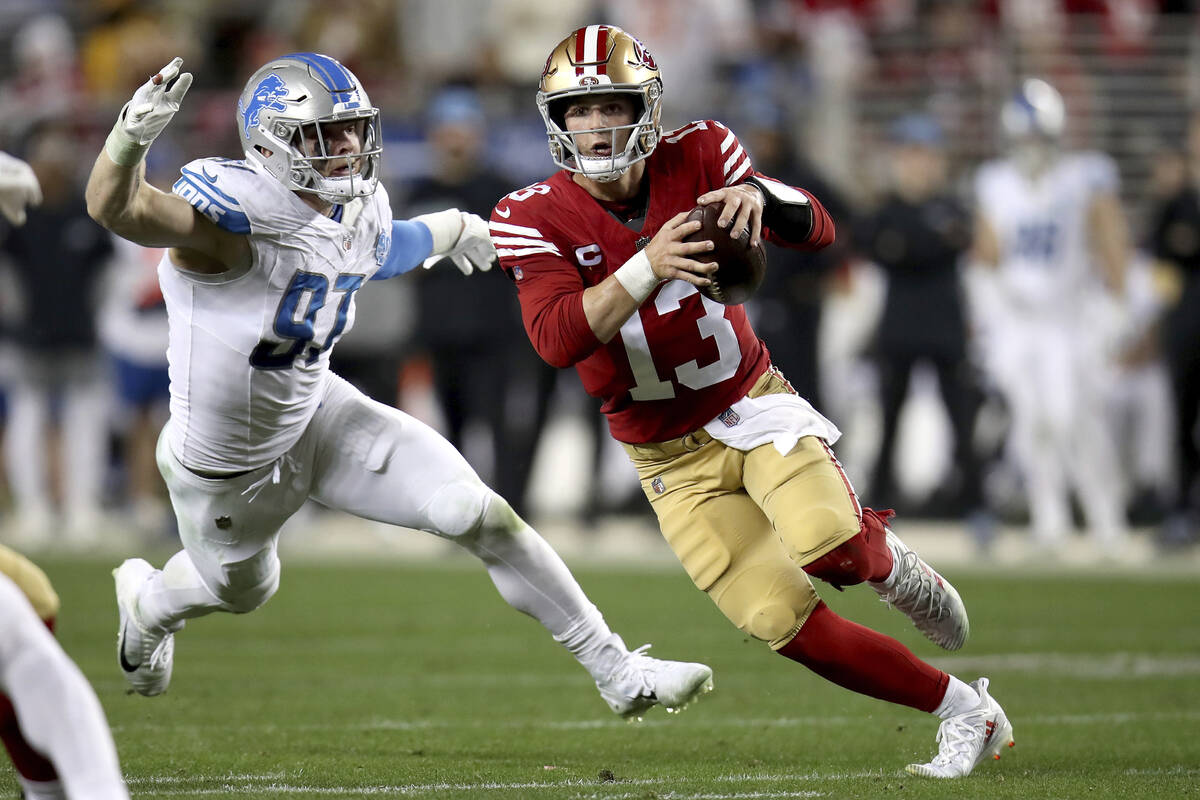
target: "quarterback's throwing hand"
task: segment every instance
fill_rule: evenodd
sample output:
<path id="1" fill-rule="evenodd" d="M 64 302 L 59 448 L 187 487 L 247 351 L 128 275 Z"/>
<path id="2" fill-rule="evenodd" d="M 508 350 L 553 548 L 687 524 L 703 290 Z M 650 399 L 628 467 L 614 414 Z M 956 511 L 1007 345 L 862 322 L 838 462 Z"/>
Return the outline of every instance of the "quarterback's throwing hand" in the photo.
<path id="1" fill-rule="evenodd" d="M 182 101 L 192 82 L 192 73 L 181 73 L 182 58 L 176 57 L 137 89 L 131 100 L 124 106 L 106 143 L 106 150 L 114 162 L 123 166 L 131 166 L 140 161 L 148 147 L 167 125 L 178 110 Z"/>
<path id="2" fill-rule="evenodd" d="M 39 205 L 43 199 L 38 180 L 31 167 L 23 161 L 0 151 L 0 213 L 14 225 L 22 225 L 26 219 L 26 205 Z"/>

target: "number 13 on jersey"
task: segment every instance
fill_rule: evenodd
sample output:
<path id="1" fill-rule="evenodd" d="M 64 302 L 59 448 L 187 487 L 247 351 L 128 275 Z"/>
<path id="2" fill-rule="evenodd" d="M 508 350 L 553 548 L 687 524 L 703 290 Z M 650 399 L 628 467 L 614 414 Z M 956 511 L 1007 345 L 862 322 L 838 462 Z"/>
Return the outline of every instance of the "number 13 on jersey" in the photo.
<path id="1" fill-rule="evenodd" d="M 714 339 L 718 352 L 717 360 L 702 367 L 696 358 L 673 366 L 675 379 L 682 385 L 695 390 L 701 389 L 731 378 L 736 374 L 742 358 L 739 342 L 733 326 L 724 316 L 727 307 L 699 293 L 695 285 L 675 279 L 661 288 L 653 304 L 655 312 L 661 317 L 680 310 L 683 299 L 693 294 L 699 294 L 705 314 L 696 321 L 702 339 Z M 639 308 L 622 326 L 620 332 L 635 383 L 629 394 L 634 401 L 662 400 L 676 397 L 672 381 L 659 379 L 658 366 L 670 368 L 672 365 L 656 365 L 647 337 Z"/>

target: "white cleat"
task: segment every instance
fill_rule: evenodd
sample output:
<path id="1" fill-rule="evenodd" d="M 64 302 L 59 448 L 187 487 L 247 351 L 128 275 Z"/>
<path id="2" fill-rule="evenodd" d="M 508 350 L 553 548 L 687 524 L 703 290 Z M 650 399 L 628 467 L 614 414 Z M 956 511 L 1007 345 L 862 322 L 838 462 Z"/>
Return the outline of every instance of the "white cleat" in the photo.
<path id="1" fill-rule="evenodd" d="M 656 705 L 663 705 L 669 713 L 678 713 L 700 696 L 713 689 L 712 669 L 703 664 L 660 660 L 644 655 L 651 645 L 647 644 L 631 651 L 607 679 L 597 682 L 601 695 L 615 713 L 630 721 L 640 721 L 645 711 Z"/>
<path id="2" fill-rule="evenodd" d="M 989 678 L 981 677 L 971 684 L 981 698 L 979 706 L 972 710 L 945 720 L 940 725 L 936 739 L 939 745 L 939 753 L 927 764 L 908 764 L 905 771 L 916 776 L 940 779 L 964 778 L 989 756 L 998 761 L 1004 748 L 1014 746 L 1013 729 L 1002 708 L 987 692 Z"/>
<path id="3" fill-rule="evenodd" d="M 133 691 L 145 696 L 155 696 L 164 692 L 170 682 L 173 664 L 173 632 L 148 628 L 139 621 L 136 612 L 138 591 L 155 570 L 147 561 L 135 558 L 126 560 L 112 573 L 115 581 L 120 624 L 117 643 L 118 664 Z"/>
<path id="4" fill-rule="evenodd" d="M 956 650 L 962 647 L 969 635 L 969 619 L 964 605 L 955 588 L 908 547 L 889 529 L 886 533 L 886 543 L 897 565 L 894 582 L 890 587 L 884 582 L 869 584 L 882 600 L 905 614 L 926 637 L 946 650 Z"/>

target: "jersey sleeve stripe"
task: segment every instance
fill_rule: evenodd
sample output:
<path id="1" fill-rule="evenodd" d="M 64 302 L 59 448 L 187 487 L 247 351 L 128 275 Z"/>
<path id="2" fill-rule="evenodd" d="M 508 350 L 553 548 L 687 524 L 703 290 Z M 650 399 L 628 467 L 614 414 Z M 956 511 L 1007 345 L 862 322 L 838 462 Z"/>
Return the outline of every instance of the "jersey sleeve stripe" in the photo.
<path id="1" fill-rule="evenodd" d="M 704 122 L 697 122 L 684 128 L 665 138 L 665 142 L 676 143 L 685 136 L 699 130 L 707 130 L 708 125 Z"/>
<path id="2" fill-rule="evenodd" d="M 723 173 L 728 177 L 732 169 L 739 159 L 743 157 L 745 152 L 739 143 L 734 151 L 730 155 L 723 165 Z"/>
<path id="3" fill-rule="evenodd" d="M 727 152 L 732 144 L 737 142 L 736 136 L 733 131 L 729 131 L 728 134 L 722 142 L 720 148 L 720 152 L 723 154 Z"/>
<path id="4" fill-rule="evenodd" d="M 535 228 L 491 221 L 489 226 L 491 231 L 502 233 L 507 233 L 542 238 L 542 234 Z"/>
<path id="5" fill-rule="evenodd" d="M 561 255 L 560 251 L 554 245 L 547 247 L 542 246 L 523 248 L 497 248 L 497 253 L 498 257 L 519 257 L 542 253 L 553 255 Z"/>
<path id="6" fill-rule="evenodd" d="M 750 162 L 747 158 L 738 169 L 727 177 L 726 181 L 726 185 L 732 185 L 744 174 L 750 169 Z"/>
<path id="7" fill-rule="evenodd" d="M 500 237 L 492 236 L 493 244 L 500 245 L 520 245 L 539 246 L 552 248 L 555 252 L 559 252 L 557 246 L 550 242 L 544 240 L 521 237 Z"/>

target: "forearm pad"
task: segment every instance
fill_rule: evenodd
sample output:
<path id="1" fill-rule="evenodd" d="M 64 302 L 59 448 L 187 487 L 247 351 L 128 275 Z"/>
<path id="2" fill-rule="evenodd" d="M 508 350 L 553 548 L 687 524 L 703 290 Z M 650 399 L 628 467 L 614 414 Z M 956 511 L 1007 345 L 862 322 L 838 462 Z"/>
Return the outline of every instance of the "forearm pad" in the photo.
<path id="1" fill-rule="evenodd" d="M 798 244 L 807 242 L 813 231 L 814 221 L 814 210 L 809 198 L 805 193 L 779 181 L 755 175 L 751 175 L 745 182 L 757 187 L 763 195 L 764 205 L 763 224 L 782 240 Z"/>

